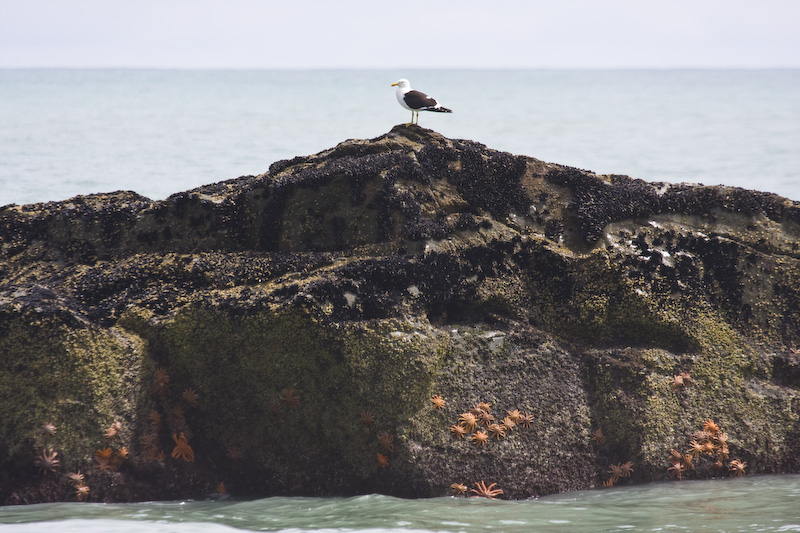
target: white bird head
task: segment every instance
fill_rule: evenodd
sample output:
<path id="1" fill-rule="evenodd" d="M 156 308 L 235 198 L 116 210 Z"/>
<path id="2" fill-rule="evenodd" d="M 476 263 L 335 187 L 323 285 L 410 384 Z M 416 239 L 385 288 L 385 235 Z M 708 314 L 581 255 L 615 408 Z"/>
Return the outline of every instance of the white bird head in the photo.
<path id="1" fill-rule="evenodd" d="M 401 79 L 391 85 L 392 86 L 397 86 L 402 89 L 409 89 L 410 87 L 410 82 L 406 79 Z"/>

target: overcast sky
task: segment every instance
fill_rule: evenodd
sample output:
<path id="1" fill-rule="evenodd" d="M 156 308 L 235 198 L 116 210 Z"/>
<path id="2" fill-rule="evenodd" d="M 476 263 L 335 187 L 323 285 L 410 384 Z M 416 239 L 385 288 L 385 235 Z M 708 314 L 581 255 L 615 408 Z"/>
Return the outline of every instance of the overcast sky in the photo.
<path id="1" fill-rule="evenodd" d="M 530 0 L 526 1 L 348 0 L 218 0 L 0 0 L 0 67 L 142 67 L 177 68 L 551 68 L 800 67 L 800 0 Z"/>

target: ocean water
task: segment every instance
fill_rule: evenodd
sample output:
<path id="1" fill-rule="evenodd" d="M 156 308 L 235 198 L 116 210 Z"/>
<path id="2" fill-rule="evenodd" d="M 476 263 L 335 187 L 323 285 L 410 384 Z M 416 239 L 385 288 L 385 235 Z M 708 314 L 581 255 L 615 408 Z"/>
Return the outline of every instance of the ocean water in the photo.
<path id="1" fill-rule="evenodd" d="M 42 531 L 74 531 L 82 533 L 140 533 L 173 532 L 227 533 L 236 531 L 325 532 L 472 532 L 476 531 L 566 533 L 653 531 L 714 532 L 777 532 L 800 531 L 800 474 L 715 480 L 671 482 L 560 494 L 527 501 L 492 501 L 480 498 L 443 498 L 408 500 L 376 495 L 347 498 L 271 498 L 252 501 L 202 501 L 113 504 L 62 503 L 0 508 L 0 533 L 28 533 Z"/>
<path id="2" fill-rule="evenodd" d="M 397 105 L 391 84 L 402 76 L 455 112 L 451 114 L 422 113 L 421 124 L 452 138 L 476 140 L 492 148 L 604 173 L 618 173 L 651 181 L 696 182 L 753 188 L 800 200 L 800 70 L 404 70 L 226 71 L 156 70 L 11 70 L 0 70 L 0 205 L 62 200 L 80 194 L 130 189 L 153 199 L 225 179 L 265 172 L 275 160 L 319 152 L 349 138 L 373 138 L 410 119 L 410 113 Z"/>

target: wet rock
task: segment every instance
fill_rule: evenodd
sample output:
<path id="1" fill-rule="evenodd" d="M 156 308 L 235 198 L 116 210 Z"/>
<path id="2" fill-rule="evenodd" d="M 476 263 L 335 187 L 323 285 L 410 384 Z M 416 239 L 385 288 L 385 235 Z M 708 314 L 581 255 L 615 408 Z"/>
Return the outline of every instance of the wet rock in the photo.
<path id="1" fill-rule="evenodd" d="M 726 431 L 731 456 L 748 462 L 747 472 L 797 472 L 800 453 L 800 386 L 797 357 L 800 334 L 800 205 L 779 196 L 733 188 L 646 182 L 616 175 L 607 176 L 492 150 L 476 142 L 451 139 L 415 126 L 398 126 L 376 139 L 347 141 L 321 153 L 273 163 L 267 173 L 208 185 L 155 202 L 129 192 L 90 195 L 59 202 L 0 208 L 0 467 L 0 503 L 75 498 L 64 473 L 81 469 L 95 501 L 195 497 L 214 492 L 221 481 L 237 495 L 343 495 L 377 492 L 413 497 L 449 494 L 451 483 L 496 482 L 512 499 L 600 486 L 611 464 L 634 463 L 632 482 L 666 479 L 670 449 L 685 449 L 693 433 L 711 418 Z M 488 402 L 497 423 L 514 409 L 533 417 L 529 427 L 517 426 L 479 446 L 449 430 L 477 402 Z M 32 461 L 44 448 L 60 453 L 60 471 L 41 476 Z M 129 454 L 112 469 L 103 467 L 94 454 L 106 446 Z M 172 454 L 182 433 L 195 454 L 193 463 Z M 118 420 L 124 429 L 110 442 L 103 434 Z M 674 377 L 689 374 L 692 385 L 675 387 Z M 46 422 L 60 428 L 50 436 L 39 431 Z M 443 409 L 432 408 L 432 395 L 445 397 Z M 601 428 L 605 441 L 591 438 Z M 692 475 L 713 475 L 709 467 Z"/>

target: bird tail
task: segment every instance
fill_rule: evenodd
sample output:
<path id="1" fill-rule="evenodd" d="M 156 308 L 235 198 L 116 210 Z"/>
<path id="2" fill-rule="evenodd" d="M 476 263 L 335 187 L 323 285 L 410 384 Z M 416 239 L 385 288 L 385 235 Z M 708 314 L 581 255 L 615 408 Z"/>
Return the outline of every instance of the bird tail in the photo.
<path id="1" fill-rule="evenodd" d="M 436 107 L 428 108 L 425 110 L 430 111 L 444 113 L 452 113 L 452 110 L 444 107 L 438 106 Z"/>

